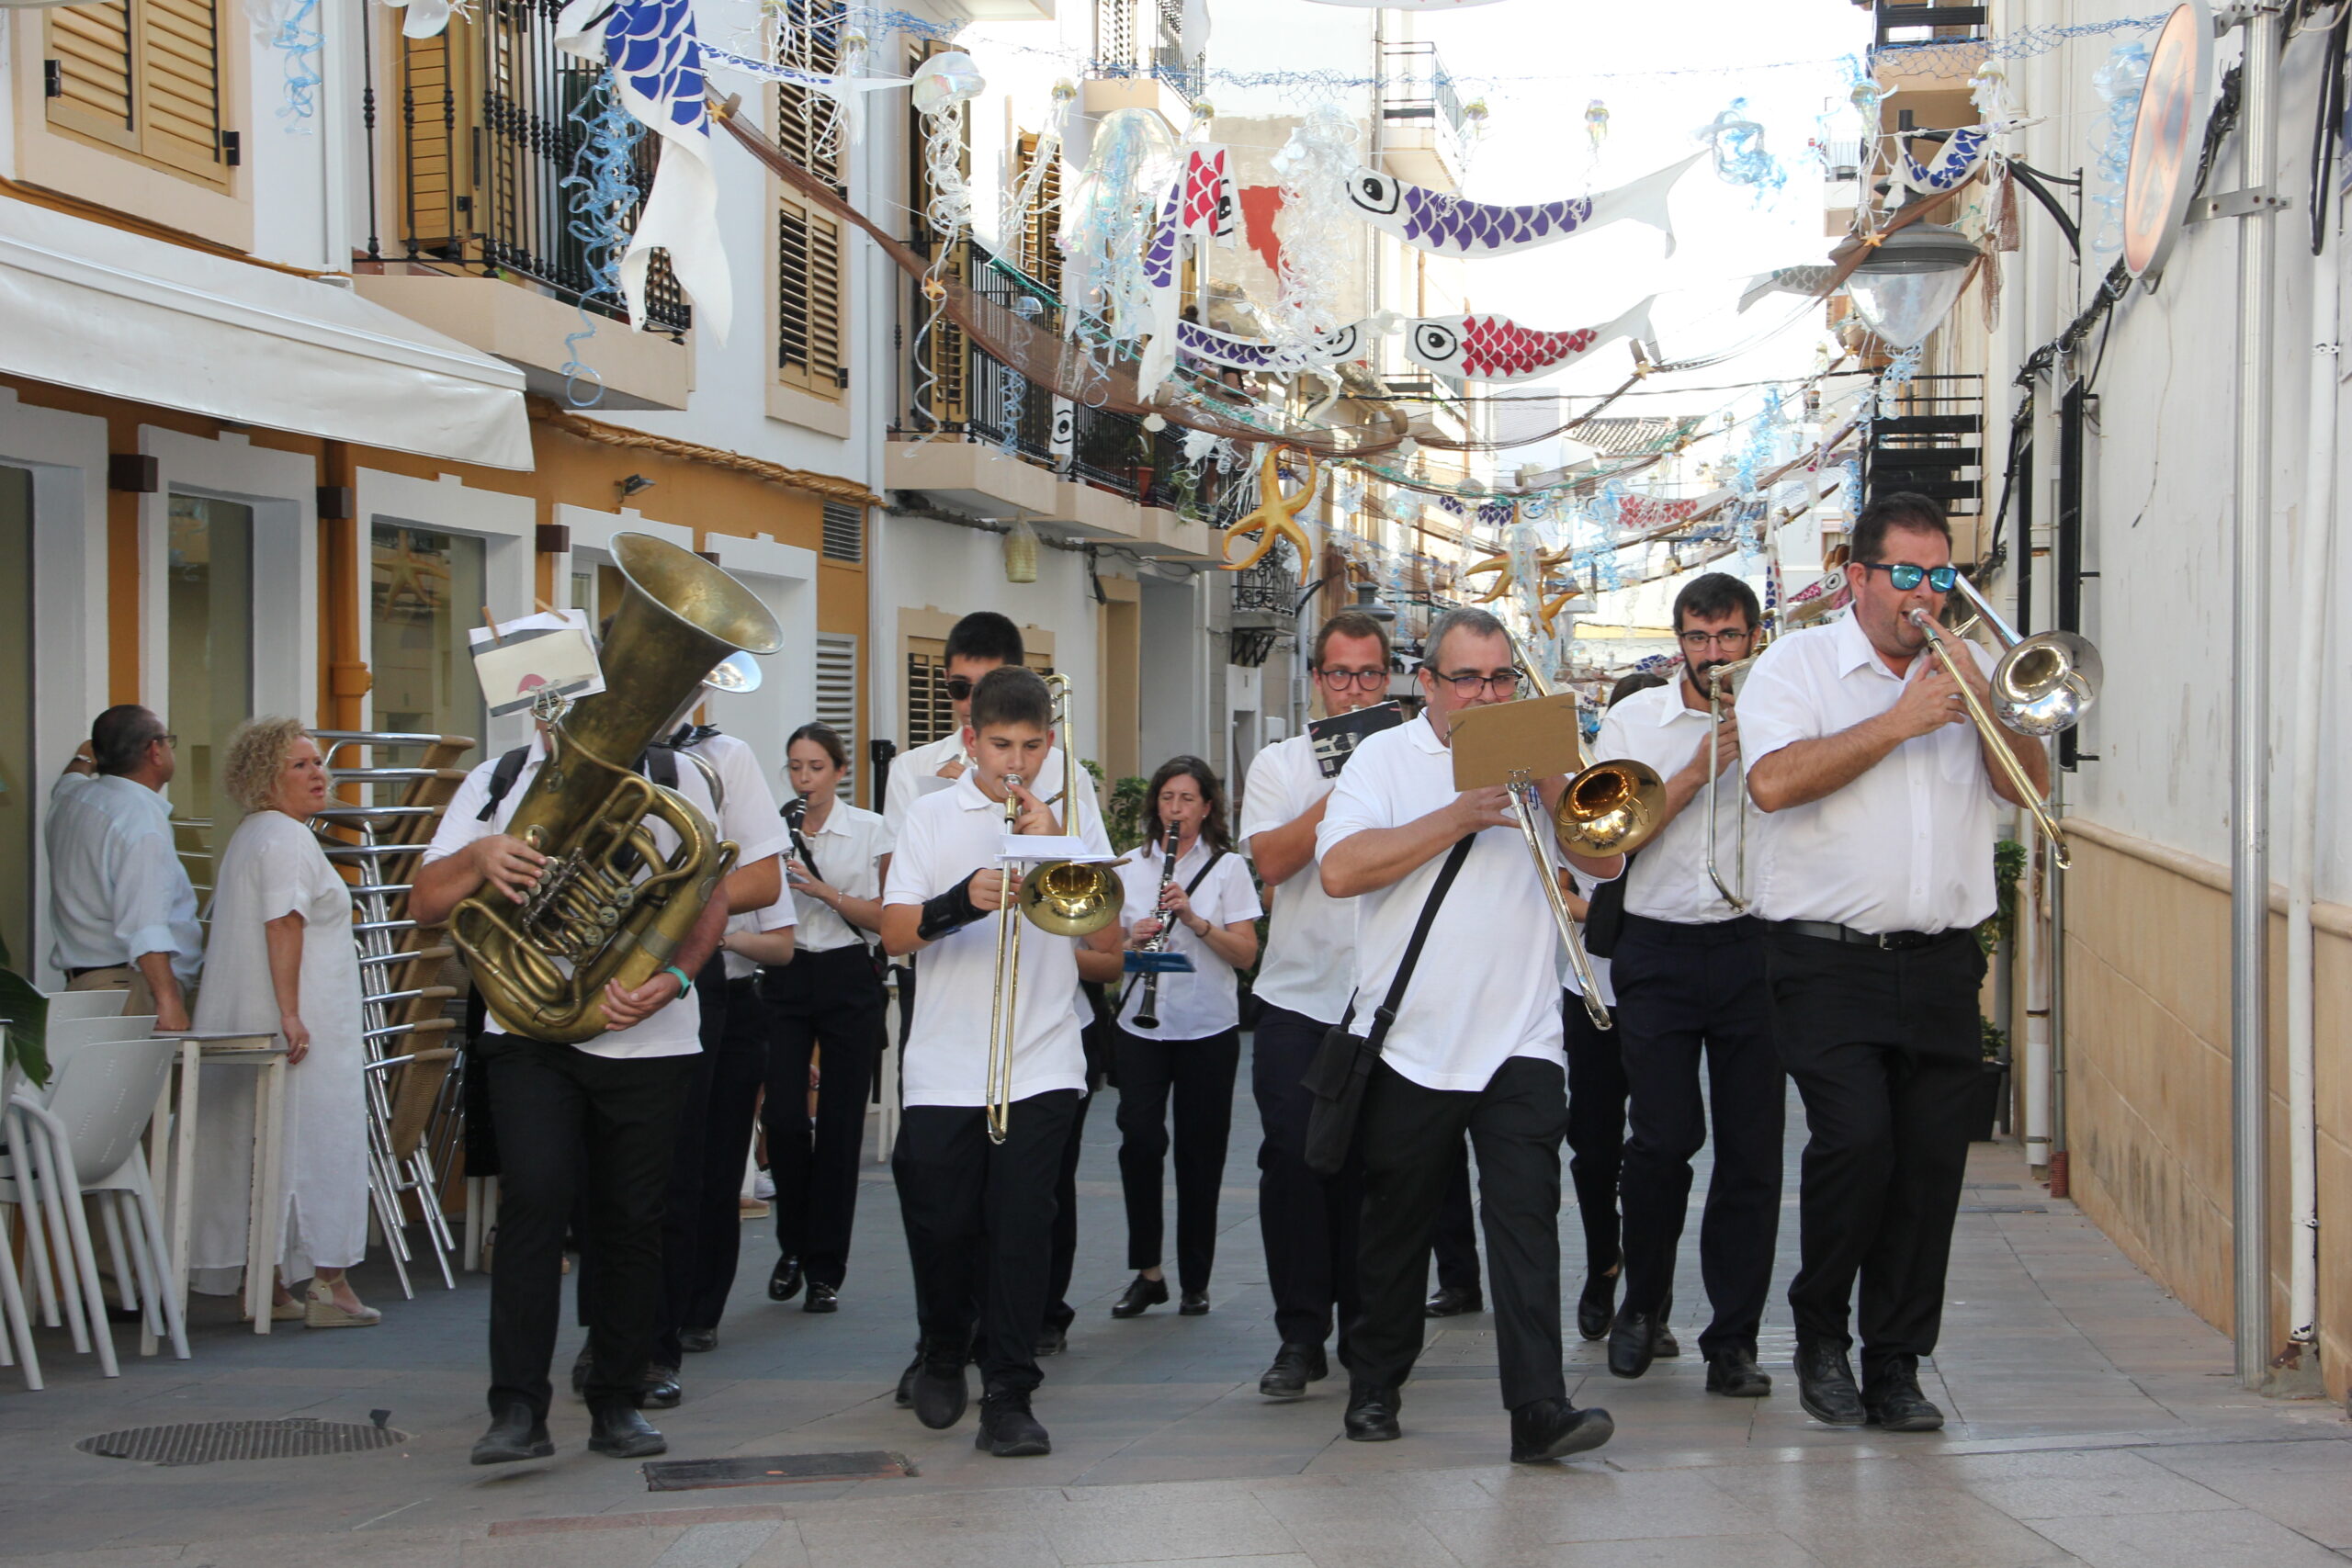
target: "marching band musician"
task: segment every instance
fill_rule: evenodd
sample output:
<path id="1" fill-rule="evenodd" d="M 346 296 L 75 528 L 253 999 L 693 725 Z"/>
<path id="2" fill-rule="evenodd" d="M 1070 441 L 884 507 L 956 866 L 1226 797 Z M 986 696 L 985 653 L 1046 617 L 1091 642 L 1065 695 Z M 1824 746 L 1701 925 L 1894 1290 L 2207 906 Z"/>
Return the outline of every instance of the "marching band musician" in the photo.
<path id="1" fill-rule="evenodd" d="M 1114 1317 L 1133 1317 L 1170 1298 L 1161 1268 L 1163 1224 L 1162 1173 L 1170 1147 L 1169 1113 L 1173 1098 L 1180 1314 L 1204 1315 L 1240 1044 L 1238 971 L 1255 961 L 1260 902 L 1245 862 L 1232 853 L 1221 783 L 1202 759 L 1182 755 L 1161 765 L 1146 789 L 1143 824 L 1146 851 L 1121 866 L 1129 948 L 1174 952 L 1193 961 L 1193 971 L 1134 976 L 1121 1003 L 1114 1048 L 1119 1097 L 1120 1167 L 1128 1228 L 1128 1266 L 1139 1271 L 1112 1310 Z M 1177 845 L 1167 854 L 1150 852 L 1173 834 Z"/>
<path id="2" fill-rule="evenodd" d="M 1917 1363 L 1937 1347 L 1947 1264 L 1970 1136 L 1967 1106 L 1979 1076 L 1978 991 L 1986 967 L 1973 928 L 1996 910 L 1993 863 L 1996 798 L 2020 806 L 1986 749 L 2005 743 L 2038 791 L 2047 789 L 2048 757 L 2034 739 L 1973 733 L 1958 682 L 1934 659 L 1911 613 L 1939 614 L 1954 581 L 1950 528 L 1940 505 L 1920 495 L 1900 492 L 1873 499 L 1856 518 L 1845 575 L 1853 607 L 1844 618 L 1779 638 L 1755 665 L 1738 703 L 1747 790 L 1761 809 L 1771 874 L 1762 888 L 1766 975 L 1781 1055 L 1803 1099 L 1809 1130 L 1800 1183 L 1801 1265 L 1788 1292 L 1798 1336 L 1795 1366 L 1803 1408 L 1830 1426 L 1878 1425 L 1891 1431 L 1935 1431 L 1944 1417 L 1920 1389 Z M 1983 701 L 1989 655 L 1972 642 L 1959 668 Z M 1849 1367 L 1849 1303 L 1860 1277 L 1860 1388 Z"/>
<path id="3" fill-rule="evenodd" d="M 1077 998 L 1080 976 L 1109 983 L 1122 969 L 1117 921 L 1082 939 L 1024 932 L 1012 1018 L 1006 1141 L 994 1145 L 988 1134 L 989 1044 L 1000 921 L 1024 919 L 1011 903 L 1020 879 L 999 868 L 1007 799 L 1018 801 L 1017 833 L 1059 835 L 1063 819 L 1031 788 L 1052 757 L 1052 694 L 1037 674 L 1010 664 L 989 672 L 975 686 L 964 740 L 977 766 L 910 808 L 893 855 L 881 913 L 884 945 L 893 956 L 922 952 L 922 979 L 902 1058 L 903 1116 L 892 1160 L 913 1269 L 922 1337 L 910 1397 L 920 1421 L 936 1430 L 956 1423 L 969 1397 L 964 1371 L 977 1323 L 983 1392 L 977 1445 L 1001 1458 L 1050 1453 L 1050 1438 L 1029 1407 L 1041 1377 L 1035 1354 L 1046 1312 L 1057 1183 L 1066 1139 L 1086 1081 Z M 1080 816 L 1075 834 L 1106 858 L 1110 850 L 1098 820 Z"/>
<path id="4" fill-rule="evenodd" d="M 1700 1337 L 1709 1393 L 1760 1398 L 1771 1386 L 1757 1361 L 1757 1337 L 1770 1288 L 1778 1229 L 1785 1090 L 1765 994 L 1762 927 L 1720 892 L 1709 874 L 1710 824 L 1721 831 L 1739 811 L 1737 718 L 1728 691 L 1711 773 L 1709 671 L 1747 659 L 1758 630 L 1761 607 L 1749 585 L 1726 572 L 1694 576 L 1676 595 L 1672 615 L 1683 662 L 1674 683 L 1637 693 L 1607 711 L 1597 743 L 1600 755 L 1645 762 L 1666 781 L 1661 829 L 1629 862 L 1611 966 L 1623 1036 L 1620 1046 L 1631 1122 L 1619 1184 L 1623 1214 L 1623 1302 L 1609 1332 L 1608 1366 L 1614 1376 L 1637 1379 L 1649 1369 L 1673 1292 L 1675 1260 L 1693 1180 L 1690 1161 L 1706 1140 L 1711 1110 L 1715 1150 L 1700 1237 L 1701 1271 L 1713 1317 Z M 1699 1076 L 1703 1056 L 1710 1091 L 1702 1098 Z"/>
<path id="5" fill-rule="evenodd" d="M 1343 1432 L 1356 1442 L 1396 1439 L 1401 1388 L 1422 1348 L 1429 1248 L 1454 1150 L 1467 1129 L 1476 1153 L 1513 1462 L 1544 1461 L 1600 1446 L 1614 1431 L 1607 1412 L 1573 1406 L 1563 1376 L 1559 1258 L 1560 1150 L 1567 1116 L 1554 917 L 1505 787 L 1455 791 L 1450 744 L 1454 714 L 1513 699 L 1522 680 L 1506 628 L 1486 611 L 1456 608 L 1437 618 L 1418 678 L 1428 705 L 1422 717 L 1365 739 L 1335 786 L 1317 834 L 1323 887 L 1331 897 L 1358 898 L 1354 1017 L 1368 1019 L 1386 1003 L 1409 940 L 1458 841 L 1470 840 L 1455 895 L 1434 901 L 1425 961 L 1411 973 L 1366 1086 L 1355 1136 L 1364 1179 L 1360 1258 L 1362 1310 L 1347 1338 L 1351 1383 Z M 1567 861 L 1599 878 L 1617 875 L 1623 857 Z M 1544 781 L 1546 798 L 1555 798 L 1564 780 Z"/>
<path id="6" fill-rule="evenodd" d="M 1325 893 L 1316 863 L 1316 840 L 1336 777 L 1318 766 L 1312 737 L 1303 733 L 1264 747 L 1247 772 L 1240 833 L 1272 902 L 1264 957 L 1253 987 L 1260 1009 L 1252 1037 L 1252 1089 L 1261 1121 L 1258 1207 L 1280 1348 L 1258 1386 L 1269 1400 L 1296 1400 L 1329 1372 L 1325 1347 L 1336 1322 L 1343 1335 L 1356 1313 L 1355 1243 L 1359 1195 L 1351 1179 L 1321 1177 L 1304 1159 L 1310 1100 L 1301 1082 L 1326 1032 L 1340 1021 L 1353 984 L 1355 910 Z M 1309 660 L 1310 678 L 1326 716 L 1345 716 L 1385 701 L 1389 680 L 1390 643 L 1380 621 L 1352 609 L 1327 618 L 1315 636 Z"/>

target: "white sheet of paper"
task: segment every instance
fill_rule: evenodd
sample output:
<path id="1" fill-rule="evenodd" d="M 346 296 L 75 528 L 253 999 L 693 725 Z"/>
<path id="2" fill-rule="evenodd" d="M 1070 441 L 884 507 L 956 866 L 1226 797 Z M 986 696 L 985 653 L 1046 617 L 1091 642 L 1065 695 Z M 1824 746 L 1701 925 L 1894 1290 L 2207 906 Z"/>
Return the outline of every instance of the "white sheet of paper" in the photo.
<path id="1" fill-rule="evenodd" d="M 550 685 L 573 701 L 606 689 L 584 611 L 533 614 L 492 627 L 470 627 L 469 637 L 475 667 L 492 717 L 528 709 L 540 688 Z"/>
<path id="2" fill-rule="evenodd" d="M 1002 836 L 999 860 L 1012 862 L 1069 861 L 1088 863 L 1109 863 L 1118 858 L 1112 854 L 1095 852 L 1084 838 L 1067 835 L 1055 836 L 1007 834 Z"/>

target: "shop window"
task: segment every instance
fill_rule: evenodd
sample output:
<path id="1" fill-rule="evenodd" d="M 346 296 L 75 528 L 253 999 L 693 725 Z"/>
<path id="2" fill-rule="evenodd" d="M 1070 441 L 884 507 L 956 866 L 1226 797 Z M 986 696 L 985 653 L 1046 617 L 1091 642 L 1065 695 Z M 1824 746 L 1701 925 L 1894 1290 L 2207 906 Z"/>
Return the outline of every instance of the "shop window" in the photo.
<path id="1" fill-rule="evenodd" d="M 488 599 L 485 581 L 486 545 L 477 537 L 380 523 L 373 527 L 370 596 L 370 660 L 374 727 L 384 731 L 463 735 L 480 741 L 485 731 L 484 702 L 469 660 L 466 634 Z"/>
<path id="2" fill-rule="evenodd" d="M 33 878 L 35 837 L 45 805 L 46 784 L 64 759 L 55 759 L 44 772 L 33 755 L 32 695 L 35 689 L 32 626 L 31 473 L 24 468 L 0 467 L 0 938 L 17 968 L 25 972 L 46 957 L 33 950 Z"/>
<path id="3" fill-rule="evenodd" d="M 214 189 L 227 190 L 231 178 L 222 117 L 217 0 L 105 0 L 50 9 L 46 14 L 45 61 L 54 62 L 55 95 L 45 100 L 49 124 L 128 153 Z"/>
<path id="4" fill-rule="evenodd" d="M 228 738 L 251 711 L 254 685 L 254 508 L 232 502 L 175 493 L 170 497 L 167 571 L 167 691 L 163 720 L 178 738 L 177 770 L 167 790 L 181 854 L 202 903 L 209 898 L 215 859 L 237 824 L 239 812 L 220 789 Z"/>

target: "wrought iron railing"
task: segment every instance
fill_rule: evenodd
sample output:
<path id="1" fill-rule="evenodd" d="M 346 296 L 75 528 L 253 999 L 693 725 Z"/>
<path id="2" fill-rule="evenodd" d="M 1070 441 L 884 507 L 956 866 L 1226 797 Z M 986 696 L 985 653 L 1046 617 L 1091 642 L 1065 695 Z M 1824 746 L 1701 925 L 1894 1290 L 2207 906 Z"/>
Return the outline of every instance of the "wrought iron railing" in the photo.
<path id="1" fill-rule="evenodd" d="M 586 243 L 573 232 L 569 188 L 587 132 L 579 117 L 605 70 L 556 49 L 555 24 L 563 0 L 485 0 L 469 14 L 454 14 L 442 36 L 399 39 L 389 71 L 389 114 L 372 94 L 364 111 L 372 167 L 381 132 L 394 140 L 396 223 L 389 257 L 517 277 L 609 316 L 626 313 L 617 298 L 585 299 L 597 286 Z M 662 253 L 656 253 L 648 285 L 648 320 L 652 329 L 678 334 L 690 325 L 690 311 Z M 659 157 L 655 137 L 641 138 L 633 159 L 638 198 L 620 218 L 623 231 L 636 227 Z"/>
<path id="2" fill-rule="evenodd" d="M 1457 89 L 1433 43 L 1391 43 L 1383 48 L 1380 96 L 1381 118 L 1387 124 L 1424 122 L 1430 125 L 1449 152 L 1459 154 L 1464 137 L 1465 112 Z"/>

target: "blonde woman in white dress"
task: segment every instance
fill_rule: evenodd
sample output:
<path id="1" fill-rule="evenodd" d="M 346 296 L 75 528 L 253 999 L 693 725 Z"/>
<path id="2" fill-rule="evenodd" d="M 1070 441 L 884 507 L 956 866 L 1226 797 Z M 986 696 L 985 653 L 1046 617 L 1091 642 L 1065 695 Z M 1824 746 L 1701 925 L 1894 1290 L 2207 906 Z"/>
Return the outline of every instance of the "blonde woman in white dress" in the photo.
<path id="1" fill-rule="evenodd" d="M 272 1318 L 326 1327 L 373 1325 L 381 1314 L 359 1302 L 345 1273 L 365 1255 L 369 1207 L 359 968 L 352 934 L 349 887 L 335 873 L 307 823 L 327 804 L 328 778 L 320 749 L 293 718 L 257 718 L 241 727 L 228 746 L 223 791 L 248 812 L 221 853 L 210 910 L 206 976 L 193 1022 L 199 1032 L 275 1033 L 287 1046 L 288 1066 L 279 1204 L 282 1245 Z M 246 1248 L 256 1075 L 247 1068 L 205 1068 L 191 1248 L 194 1289 L 234 1294 Z M 308 1278 L 306 1299 L 297 1302 L 288 1284 Z"/>

